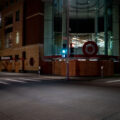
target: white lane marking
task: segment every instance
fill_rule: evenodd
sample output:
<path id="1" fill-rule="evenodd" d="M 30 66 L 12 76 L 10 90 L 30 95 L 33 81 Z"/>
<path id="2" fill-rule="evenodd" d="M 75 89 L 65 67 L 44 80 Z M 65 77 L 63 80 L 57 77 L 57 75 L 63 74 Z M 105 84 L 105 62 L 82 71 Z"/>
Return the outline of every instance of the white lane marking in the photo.
<path id="1" fill-rule="evenodd" d="M 50 76 L 41 76 L 38 78 L 32 78 L 35 79 L 39 80 L 42 79 L 49 79 L 47 80 L 52 79 L 59 79 L 57 80 L 61 79 L 59 80 L 66 78 L 64 77 L 56 77 L 52 76 L 54 77 Z"/>
<path id="2" fill-rule="evenodd" d="M 31 81 L 32 82 L 38 82 L 40 80 L 32 78 L 31 79 L 29 78 L 24 78 L 20 77 L 22 78 L 0 78 L 0 80 L 4 81 L 13 82 L 20 82 L 18 83 L 22 82 L 20 83 L 26 83 Z"/>
<path id="3" fill-rule="evenodd" d="M 4 78 L 4 82 L 6 80 L 7 81 L 14 82 L 25 83 L 27 82 L 23 81 L 12 79 L 6 78 L 5 80 Z"/>
<path id="4" fill-rule="evenodd" d="M 105 82 L 107 83 L 113 83 L 120 82 L 120 80 L 112 80 L 110 81 Z"/>
<path id="5" fill-rule="evenodd" d="M 30 81 L 39 81 L 37 80 L 25 78 L 18 78 L 19 80 Z"/>
<path id="6" fill-rule="evenodd" d="M 9 84 L 9 83 L 1 81 L 0 80 L 0 84 L 6 84 L 4 85 L 8 84 Z"/>

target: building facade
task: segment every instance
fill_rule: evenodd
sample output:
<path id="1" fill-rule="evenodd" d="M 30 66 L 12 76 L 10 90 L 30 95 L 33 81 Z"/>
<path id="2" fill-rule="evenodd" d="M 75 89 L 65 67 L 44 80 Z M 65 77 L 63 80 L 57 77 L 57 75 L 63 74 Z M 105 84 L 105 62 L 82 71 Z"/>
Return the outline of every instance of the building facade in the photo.
<path id="1" fill-rule="evenodd" d="M 39 1 L 29 0 L 14 0 L 10 1 L 8 0 L 4 5 L 4 6 L 1 12 L 0 13 L 0 58 L 0 70 L 3 71 L 10 71 L 10 72 L 14 71 L 18 72 L 23 71 L 38 71 L 38 68 L 40 63 L 40 59 L 42 59 L 43 55 L 43 39 L 44 31 L 43 33 L 44 27 L 44 20 L 43 11 L 44 11 L 43 7 L 43 2 Z"/>
<path id="2" fill-rule="evenodd" d="M 69 71 L 71 71 L 71 75 L 75 76 L 78 75 L 83 75 L 87 76 L 92 75 L 98 75 L 102 74 L 102 70 L 104 69 L 104 73 L 107 69 L 111 69 L 110 70 L 107 74 L 112 75 L 116 61 L 119 63 L 120 49 L 120 23 L 119 25 L 120 19 L 119 20 L 120 12 L 120 7 L 119 9 L 120 2 L 117 0 L 61 0 L 46 0 L 44 10 L 44 54 L 46 58 L 51 58 L 49 59 L 55 60 L 53 67 L 54 74 L 61 75 L 65 75 L 66 73 L 66 65 L 65 61 L 66 61 L 68 65 L 68 58 L 69 60 Z M 74 71 L 70 70 L 74 68 Z"/>
<path id="3" fill-rule="evenodd" d="M 66 1 L 62 0 L 53 0 L 52 2 L 48 1 L 45 5 L 45 18 L 44 20 L 45 24 L 44 29 L 45 27 L 44 45 L 47 46 L 44 50 L 44 55 L 47 56 L 57 56 L 61 55 L 61 50 L 63 46 L 67 46 L 66 37 L 67 29 L 69 29 L 69 44 L 71 44 L 73 48 L 74 49 L 72 53 L 74 56 L 79 55 L 84 55 L 82 48 L 85 42 L 90 41 L 95 41 L 99 49 L 97 55 L 112 56 L 119 56 L 120 54 L 119 41 L 119 15 L 120 17 L 119 8 L 119 1 L 115 0 L 84 0 L 86 1 L 80 0 L 73 0 L 75 1 L 70 0 Z M 67 28 L 67 24 L 69 20 L 69 28 Z"/>
<path id="4" fill-rule="evenodd" d="M 69 69 L 71 76 L 78 76 L 82 75 L 85 76 L 94 75 L 98 75 L 102 74 L 101 69 L 104 68 L 104 71 L 111 70 L 106 73 L 106 75 L 112 75 L 114 67 L 117 60 L 117 66 L 119 70 L 120 42 L 120 26 L 119 22 L 120 10 L 119 6 L 120 4 L 119 0 L 35 0 L 10 0 L 5 3 L 3 8 L 0 13 L 0 71 L 14 71 L 18 72 L 23 71 L 35 72 L 38 71 L 40 65 L 44 73 L 49 74 L 62 75 L 66 75 L 67 71 L 66 64 L 66 60 L 70 61 L 69 62 Z"/>

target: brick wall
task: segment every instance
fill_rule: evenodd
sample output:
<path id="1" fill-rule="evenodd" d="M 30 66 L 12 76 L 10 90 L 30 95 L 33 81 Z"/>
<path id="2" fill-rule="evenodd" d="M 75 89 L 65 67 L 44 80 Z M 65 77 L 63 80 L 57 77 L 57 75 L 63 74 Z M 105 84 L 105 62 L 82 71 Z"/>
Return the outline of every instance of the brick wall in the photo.
<path id="1" fill-rule="evenodd" d="M 43 2 L 40 1 L 42 0 L 26 0 L 25 3 L 25 45 L 28 45 L 40 43 L 43 44 L 44 28 L 44 13 L 43 15 L 44 6 Z"/>
<path id="2" fill-rule="evenodd" d="M 3 22 L 2 27 L 0 30 L 0 38 L 2 41 L 2 47 L 0 50 L 0 57 L 5 56 L 12 56 L 14 59 L 16 55 L 18 55 L 20 59 L 18 61 L 12 60 L 4 61 L 0 61 L 0 71 L 4 70 L 11 71 L 15 70 L 14 71 L 18 72 L 23 69 L 23 59 L 22 53 L 25 52 L 26 52 L 26 58 L 24 61 L 24 70 L 27 71 L 38 71 L 38 67 L 40 63 L 39 63 L 39 59 L 43 59 L 42 58 L 43 56 L 43 40 L 44 24 L 43 26 L 44 19 L 43 14 L 40 13 L 43 13 L 43 5 L 40 0 L 37 0 L 33 2 L 33 0 L 25 0 L 23 3 L 23 0 L 20 0 L 20 1 L 10 5 L 2 11 L 2 16 Z M 5 48 L 5 29 L 12 27 L 13 27 L 12 38 L 12 44 L 11 48 Z M 7 15 L 11 14 L 12 12 L 13 18 L 13 24 L 12 24 L 5 26 L 5 22 L 4 20 Z M 16 11 L 20 10 L 20 20 L 18 21 L 16 21 Z M 20 40 L 19 44 L 16 43 L 16 33 L 19 32 Z M 30 65 L 30 58 L 33 58 L 34 60 L 34 64 L 32 65 Z M 23 46 L 24 41 L 26 44 L 26 46 Z M 26 5 L 27 2 L 27 7 Z M 25 13 L 23 12 L 26 11 Z M 41 42 L 42 44 L 40 44 Z M 41 61 L 43 60 L 40 60 Z"/>
<path id="3" fill-rule="evenodd" d="M 10 70 L 13 71 L 13 70 L 16 71 L 22 70 L 22 52 L 25 51 L 26 53 L 26 59 L 24 61 L 24 67 L 25 69 L 23 70 L 28 71 L 38 71 L 39 63 L 39 58 L 42 59 L 43 53 L 43 45 L 39 45 L 41 44 L 37 45 L 32 45 L 24 47 L 17 48 L 11 49 L 7 49 L 0 52 L 0 56 L 13 56 L 11 57 L 15 58 L 15 55 L 19 55 L 19 58 L 21 58 L 17 61 L 13 60 L 9 61 L 11 60 L 5 61 L 0 61 L 0 70 L 2 70 L 7 69 L 8 72 L 8 69 L 7 68 L 10 67 L 10 63 L 11 65 L 12 63 L 11 68 L 9 68 L 9 72 Z M 30 64 L 30 58 L 33 58 L 34 60 L 34 64 L 32 67 Z M 42 57 L 39 57 L 40 56 Z"/>
<path id="4" fill-rule="evenodd" d="M 7 7 L 9 8 L 5 8 L 2 12 L 2 17 L 3 21 L 2 25 L 2 29 L 1 29 L 3 34 L 2 37 L 2 38 L 4 42 L 2 42 L 3 50 L 5 47 L 5 30 L 8 28 L 13 27 L 12 38 L 12 48 L 19 47 L 23 46 L 22 45 L 23 35 L 23 2 L 21 1 L 19 2 L 17 2 L 9 6 Z M 5 17 L 9 15 L 10 14 L 14 15 L 13 16 L 13 24 L 11 24 L 7 26 L 5 26 Z M 18 11 L 20 11 L 20 20 L 18 21 L 16 21 L 16 11 L 20 10 Z M 19 44 L 16 44 L 16 33 L 19 32 L 19 40 L 20 38 Z"/>

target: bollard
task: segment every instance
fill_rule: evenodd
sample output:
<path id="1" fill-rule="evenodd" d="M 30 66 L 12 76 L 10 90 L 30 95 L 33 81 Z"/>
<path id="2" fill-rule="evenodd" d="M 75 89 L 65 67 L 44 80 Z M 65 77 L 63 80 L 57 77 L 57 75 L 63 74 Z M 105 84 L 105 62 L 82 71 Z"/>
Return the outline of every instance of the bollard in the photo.
<path id="1" fill-rule="evenodd" d="M 103 78 L 104 77 L 103 72 L 104 67 L 102 65 L 101 68 L 101 78 Z"/>
<path id="2" fill-rule="evenodd" d="M 38 74 L 41 74 L 41 66 L 39 66 L 38 69 Z"/>

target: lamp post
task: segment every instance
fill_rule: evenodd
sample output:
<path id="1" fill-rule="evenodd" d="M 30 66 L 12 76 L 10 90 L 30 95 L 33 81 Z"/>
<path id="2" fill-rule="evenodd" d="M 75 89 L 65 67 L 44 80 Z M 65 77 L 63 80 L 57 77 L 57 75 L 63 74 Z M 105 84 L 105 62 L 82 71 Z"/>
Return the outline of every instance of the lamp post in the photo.
<path id="1" fill-rule="evenodd" d="M 62 21 L 62 33 L 63 43 L 62 41 L 63 48 L 67 49 L 66 50 L 66 53 L 64 54 L 67 54 L 63 56 L 65 56 L 66 64 L 66 79 L 69 80 L 69 0 L 63 0 L 63 6 Z"/>
<path id="2" fill-rule="evenodd" d="M 67 0 L 67 12 L 66 16 L 67 20 L 66 18 L 67 22 L 66 21 L 67 26 L 67 32 L 66 30 L 67 34 L 67 53 L 66 66 L 66 79 L 69 80 L 69 0 Z"/>

